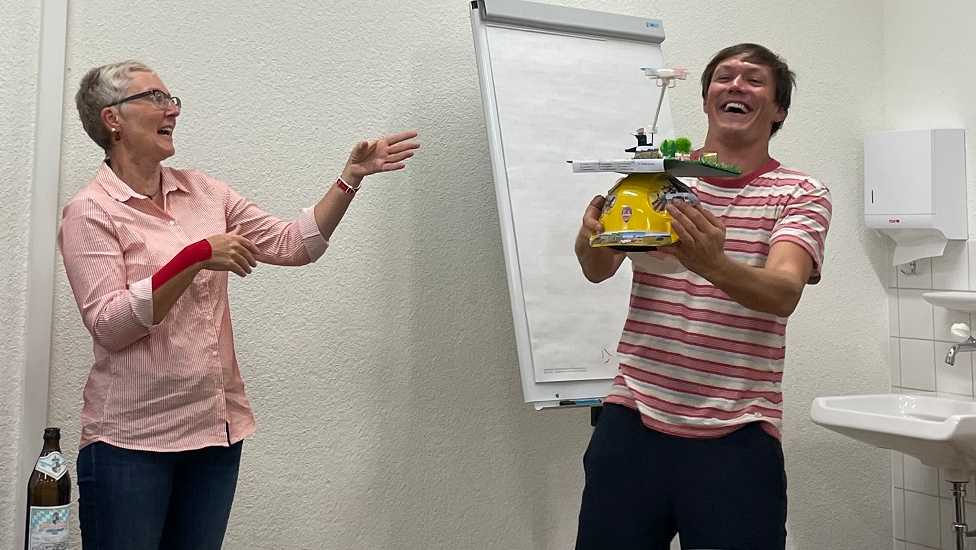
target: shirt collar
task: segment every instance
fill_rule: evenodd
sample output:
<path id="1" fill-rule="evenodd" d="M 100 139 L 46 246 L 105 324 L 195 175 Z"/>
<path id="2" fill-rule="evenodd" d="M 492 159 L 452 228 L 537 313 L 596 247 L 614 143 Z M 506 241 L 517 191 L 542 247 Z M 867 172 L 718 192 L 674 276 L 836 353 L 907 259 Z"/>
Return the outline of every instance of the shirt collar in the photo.
<path id="1" fill-rule="evenodd" d="M 714 186 L 729 188 L 742 188 L 761 176 L 769 172 L 776 170 L 781 165 L 777 160 L 770 158 L 764 164 L 750 172 L 733 178 L 717 177 L 702 177 L 700 179 Z"/>
<path id="2" fill-rule="evenodd" d="M 95 180 L 105 191 L 110 196 L 114 199 L 120 202 L 124 202 L 132 198 L 145 199 L 150 198 L 135 191 L 116 175 L 106 160 L 100 166 L 95 176 Z M 182 182 L 171 174 L 171 169 L 165 167 L 161 167 L 161 189 L 164 196 L 174 190 L 178 189 L 185 192 L 186 190 Z"/>

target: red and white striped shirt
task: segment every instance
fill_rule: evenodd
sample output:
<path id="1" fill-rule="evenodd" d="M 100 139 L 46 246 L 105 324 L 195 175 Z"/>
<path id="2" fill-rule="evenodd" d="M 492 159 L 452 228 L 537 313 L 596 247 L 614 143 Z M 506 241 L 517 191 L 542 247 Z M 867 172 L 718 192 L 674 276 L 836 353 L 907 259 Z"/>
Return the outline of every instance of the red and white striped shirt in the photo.
<path id="1" fill-rule="evenodd" d="M 58 237 L 67 276 L 85 325 L 93 338 L 95 360 L 84 390 L 84 404 L 81 416 L 81 447 L 99 440 L 128 450 L 177 451 L 232 444 L 254 433 L 255 423 L 235 354 L 227 292 L 227 271 L 201 270 L 161 323 L 153 325 L 151 276 L 188 244 L 238 228 L 241 235 L 253 241 L 260 252 L 256 257 L 259 262 L 281 265 L 302 265 L 317 260 L 328 246 L 308 208 L 294 221 L 284 222 L 266 213 L 224 183 L 197 171 L 162 168 L 161 179 L 164 207 L 161 211 L 146 197 L 134 192 L 103 162 L 93 180 L 66 204 Z"/>
<path id="2" fill-rule="evenodd" d="M 689 271 L 664 275 L 642 272 L 635 265 L 629 313 L 618 348 L 620 367 L 606 401 L 637 409 L 647 427 L 673 435 L 698 438 L 721 437 L 750 422 L 761 421 L 765 430 L 779 439 L 782 422 L 782 379 L 787 318 L 747 309 L 700 276 Z M 784 240 L 803 247 L 815 264 L 810 283 L 818 283 L 831 211 L 830 192 L 822 183 L 802 173 L 782 167 L 772 160 L 752 173 L 733 179 L 683 179 L 694 189 L 703 206 L 722 220 L 726 227 L 725 253 L 735 261 L 758 267 L 764 266 L 771 245 Z"/>

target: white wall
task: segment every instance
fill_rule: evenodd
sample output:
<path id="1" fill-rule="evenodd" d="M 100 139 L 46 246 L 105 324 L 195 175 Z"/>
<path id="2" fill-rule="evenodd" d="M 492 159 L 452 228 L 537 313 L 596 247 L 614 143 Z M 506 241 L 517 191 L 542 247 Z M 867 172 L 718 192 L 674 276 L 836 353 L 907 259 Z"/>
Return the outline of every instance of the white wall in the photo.
<path id="1" fill-rule="evenodd" d="M 969 215 L 969 242 L 951 243 L 943 257 L 919 262 L 917 275 L 908 275 L 889 269 L 890 351 L 891 380 L 894 390 L 909 393 L 937 393 L 974 398 L 972 354 L 960 354 L 952 367 L 945 365 L 943 359 L 949 346 L 960 339 L 948 332 L 952 322 L 973 322 L 971 316 L 929 305 L 920 297 L 924 289 L 976 290 L 976 208 L 976 151 L 973 130 L 976 126 L 976 106 L 971 98 L 976 81 L 968 54 L 973 45 L 971 23 L 976 20 L 976 5 L 966 0 L 956 0 L 940 3 L 941 16 L 919 7 L 918 3 L 892 0 L 884 3 L 884 125 L 876 129 L 959 127 L 968 129 L 967 148 Z M 955 544 L 951 529 L 954 513 L 947 489 L 951 488 L 938 470 L 924 466 L 913 458 L 892 453 L 893 512 L 896 549 L 940 548 L 955 550 Z M 976 511 L 970 502 L 967 518 L 972 526 Z"/>
<path id="2" fill-rule="evenodd" d="M 24 520 L 19 514 L 15 515 L 18 488 L 27 482 L 18 477 L 18 450 L 23 444 L 40 452 L 41 434 L 21 434 L 20 421 L 24 412 L 22 367 L 25 361 L 25 333 L 28 277 L 29 213 L 31 202 L 37 84 L 37 63 L 40 34 L 40 1 L 0 0 L 0 110 L 0 135 L 3 141 L 0 149 L 0 203 L 3 207 L 0 217 L 0 248 L 5 256 L 0 273 L 0 302 L 3 306 L 3 321 L 0 326 L 0 453 L 0 548 L 14 548 L 15 526 Z"/>
<path id="3" fill-rule="evenodd" d="M 973 359 L 970 353 L 959 353 L 954 366 L 944 365 L 944 358 L 951 343 L 962 340 L 949 332 L 949 327 L 956 322 L 973 323 L 970 315 L 930 305 L 920 295 L 927 289 L 954 290 L 976 290 L 975 282 L 976 241 L 951 243 L 943 257 L 917 261 L 918 271 L 910 276 L 892 268 L 889 290 L 891 383 L 893 391 L 914 394 L 939 394 L 957 398 L 973 399 Z M 939 470 L 923 465 L 915 458 L 892 452 L 892 493 L 893 533 L 897 548 L 935 548 L 956 550 L 951 528 L 954 518 L 949 484 Z M 971 524 L 976 515 L 976 508 L 971 508 L 966 516 Z"/>
<path id="4" fill-rule="evenodd" d="M 239 358 L 258 420 L 259 434 L 246 443 L 241 479 L 226 544 L 227 548 L 567 548 L 573 543 L 582 477 L 580 459 L 590 432 L 586 411 L 535 412 L 521 403 L 501 249 L 466 2 L 444 0 L 378 4 L 348 1 L 296 5 L 265 0 L 233 5 L 89 0 L 70 4 L 61 202 L 90 179 L 100 157 L 75 116 L 70 100 L 84 71 L 93 65 L 133 57 L 153 65 L 186 106 L 176 132 L 178 153 L 170 164 L 200 168 L 226 180 L 270 210 L 287 216 L 319 197 L 340 167 L 353 140 L 385 130 L 420 129 L 425 147 L 405 173 L 370 178 L 335 237 L 333 247 L 317 265 L 299 271 L 263 266 L 231 289 Z M 758 41 L 783 54 L 799 74 L 800 87 L 786 126 L 774 142 L 774 156 L 825 181 L 833 191 L 835 212 L 822 284 L 809 288 L 790 326 L 786 381 L 786 434 L 792 549 L 889 547 L 891 526 L 888 454 L 851 443 L 809 423 L 807 410 L 814 395 L 884 391 L 888 383 L 884 243 L 861 224 L 861 135 L 881 124 L 882 41 L 881 2 L 829 2 L 588 0 L 566 5 L 664 18 L 666 58 L 698 73 L 713 52 L 734 42 Z M 59 264 L 52 349 L 51 424 L 63 426 L 66 453 L 75 457 L 81 392 L 90 362 L 90 345 Z M 700 142 L 705 131 L 698 86 L 690 80 L 671 98 L 677 125 Z M 14 212 L 3 210 L 4 223 L 22 231 Z"/>

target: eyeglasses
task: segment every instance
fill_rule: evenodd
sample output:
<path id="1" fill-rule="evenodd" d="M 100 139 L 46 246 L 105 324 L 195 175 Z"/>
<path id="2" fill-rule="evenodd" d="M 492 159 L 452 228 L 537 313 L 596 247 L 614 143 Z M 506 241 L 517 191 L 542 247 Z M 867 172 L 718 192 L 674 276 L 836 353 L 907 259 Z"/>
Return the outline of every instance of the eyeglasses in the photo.
<path id="1" fill-rule="evenodd" d="M 131 101 L 148 97 L 156 107 L 165 110 L 174 105 L 178 109 L 182 109 L 182 103 L 179 97 L 171 96 L 157 89 L 153 89 L 147 91 L 132 95 L 115 102 L 105 105 L 108 107 L 117 105 Z"/>

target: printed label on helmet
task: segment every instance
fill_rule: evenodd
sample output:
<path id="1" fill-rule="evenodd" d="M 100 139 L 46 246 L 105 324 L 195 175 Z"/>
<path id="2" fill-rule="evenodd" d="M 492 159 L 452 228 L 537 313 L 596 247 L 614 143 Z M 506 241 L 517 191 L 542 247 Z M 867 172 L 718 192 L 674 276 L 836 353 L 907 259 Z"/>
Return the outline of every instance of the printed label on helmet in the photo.
<path id="1" fill-rule="evenodd" d="M 669 202 L 673 200 L 678 199 L 682 200 L 690 204 L 695 205 L 699 204 L 700 201 L 696 195 L 692 193 L 678 192 L 674 192 L 665 194 L 665 199 Z"/>
<path id="2" fill-rule="evenodd" d="M 71 504 L 60 506 L 46 507 L 30 506 L 27 539 L 27 550 L 69 550 L 69 530 L 68 526 Z"/>
<path id="3" fill-rule="evenodd" d="M 67 471 L 67 464 L 63 456 L 60 452 L 54 451 L 47 455 L 40 457 L 37 462 L 34 469 L 58 481 Z"/>
<path id="4" fill-rule="evenodd" d="M 663 192 L 658 191 L 649 193 L 649 201 L 656 212 L 663 212 L 667 205 L 667 201 Z"/>
<path id="5" fill-rule="evenodd" d="M 632 215 L 632 210 L 630 206 L 624 206 L 621 210 L 621 216 L 624 222 L 628 222 Z"/>

